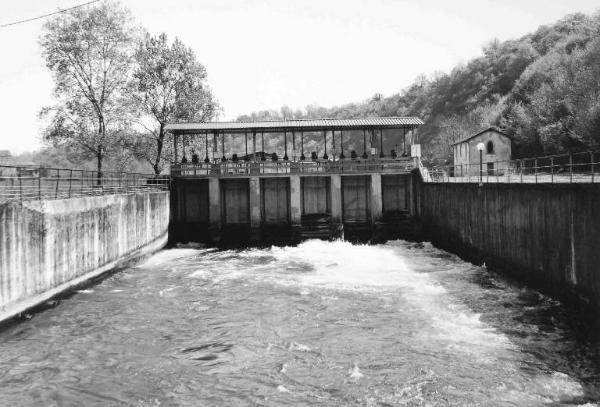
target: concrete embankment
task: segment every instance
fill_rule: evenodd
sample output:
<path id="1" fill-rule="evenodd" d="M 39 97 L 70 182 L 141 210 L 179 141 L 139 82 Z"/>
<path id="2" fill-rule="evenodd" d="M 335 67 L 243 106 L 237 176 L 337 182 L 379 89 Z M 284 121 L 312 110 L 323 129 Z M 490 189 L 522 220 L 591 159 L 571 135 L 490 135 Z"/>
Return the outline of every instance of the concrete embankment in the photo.
<path id="1" fill-rule="evenodd" d="M 549 184 L 486 184 L 482 186 L 467 184 L 421 183 L 420 187 L 419 204 L 420 217 L 425 227 L 425 237 L 437 245 L 450 250 L 470 260 L 483 261 L 493 268 L 505 271 L 522 281 L 529 283 L 558 298 L 575 298 L 600 310 L 600 217 L 597 212 L 600 207 L 600 185 L 590 184 L 555 185 Z"/>
<path id="2" fill-rule="evenodd" d="M 85 197 L 58 200 L 49 200 L 9 203 L 0 203 L 0 321 L 10 318 L 72 287 L 146 254 L 156 251 L 166 244 L 168 237 L 169 209 L 169 193 L 164 191 Z"/>

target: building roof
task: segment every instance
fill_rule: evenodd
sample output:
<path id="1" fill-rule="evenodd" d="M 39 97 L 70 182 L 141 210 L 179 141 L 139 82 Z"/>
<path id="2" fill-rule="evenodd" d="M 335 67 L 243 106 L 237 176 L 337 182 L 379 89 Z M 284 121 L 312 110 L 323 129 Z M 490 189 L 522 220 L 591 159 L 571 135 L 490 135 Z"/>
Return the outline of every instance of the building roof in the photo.
<path id="1" fill-rule="evenodd" d="M 483 134 L 489 131 L 493 131 L 510 139 L 512 138 L 497 128 L 495 127 L 489 127 L 477 133 L 464 138 L 452 144 L 452 146 L 463 143 L 474 138 Z"/>
<path id="2" fill-rule="evenodd" d="M 256 131 L 280 132 L 287 131 L 312 131 L 335 130 L 346 130 L 370 128 L 381 128 L 386 129 L 415 127 L 424 124 L 422 120 L 416 117 L 370 117 L 372 118 L 354 119 L 333 119 L 329 118 L 321 119 L 302 119 L 267 121 L 245 122 L 217 122 L 195 123 L 169 123 L 164 129 L 175 134 L 202 134 L 206 132 L 242 133 Z"/>

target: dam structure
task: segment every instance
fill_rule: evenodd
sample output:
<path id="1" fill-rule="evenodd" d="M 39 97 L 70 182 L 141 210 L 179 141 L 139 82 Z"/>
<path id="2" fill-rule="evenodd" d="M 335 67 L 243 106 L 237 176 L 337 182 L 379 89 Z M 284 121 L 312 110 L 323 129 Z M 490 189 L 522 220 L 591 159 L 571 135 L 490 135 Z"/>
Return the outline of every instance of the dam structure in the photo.
<path id="1" fill-rule="evenodd" d="M 423 167 L 416 130 L 420 121 L 414 118 L 376 118 L 358 121 L 325 120 L 223 124 L 175 124 L 171 176 L 0 166 L 0 323 L 15 317 L 15 323 L 0 324 L 0 398 L 3 405 L 255 405 L 400 405 L 429 403 L 439 405 L 589 405 L 600 401 L 600 322 L 596 313 L 555 300 L 569 296 L 600 310 L 600 218 L 596 214 L 600 199 L 597 154 L 516 161 L 493 167 L 503 173 Z M 347 240 L 366 238 L 370 244 L 355 244 Z M 175 244 L 196 241 L 208 244 Z"/>
<path id="2" fill-rule="evenodd" d="M 478 264 L 487 264 L 558 298 L 572 299 L 600 310 L 600 276 L 597 269 L 600 226 L 594 212 L 600 198 L 597 153 L 589 152 L 499 162 L 484 172 L 480 163 L 469 163 L 470 168 L 424 168 L 416 129 L 424 122 L 414 117 L 379 117 L 348 120 L 329 119 L 269 121 L 246 123 L 172 123 L 166 127 L 174 136 L 174 155 L 171 170 L 171 219 L 168 236 L 172 242 L 196 241 L 226 247 L 231 244 L 294 244 L 309 238 L 358 240 L 375 243 L 393 239 L 431 241 Z"/>
<path id="3" fill-rule="evenodd" d="M 363 119 L 331 119 L 266 121 L 245 123 L 229 122 L 168 124 L 166 129 L 174 135 L 173 162 L 171 166 L 171 207 L 170 240 L 175 241 L 196 241 L 217 244 L 232 242 L 297 242 L 303 239 L 387 235 L 395 233 L 410 233 L 412 216 L 416 213 L 413 172 L 418 166 L 420 151 L 417 129 L 424 122 L 414 117 L 378 117 Z"/>
<path id="4" fill-rule="evenodd" d="M 0 166 L 0 321 L 5 320 L 91 279 L 171 244 L 197 242 L 222 248 L 269 245 L 292 246 L 309 239 L 341 239 L 377 243 L 398 239 L 431 242 L 477 264 L 485 263 L 558 298 L 574 299 L 600 311 L 600 274 L 597 270 L 600 242 L 600 218 L 595 215 L 600 200 L 599 153 L 524 159 L 494 165 L 495 171 L 476 174 L 468 168 L 425 168 L 421 161 L 421 148 L 417 131 L 423 121 L 414 117 L 378 117 L 362 119 L 314 119 L 249 122 L 173 123 L 165 128 L 173 135 L 173 153 L 169 176 L 115 173 L 80 170 Z"/>

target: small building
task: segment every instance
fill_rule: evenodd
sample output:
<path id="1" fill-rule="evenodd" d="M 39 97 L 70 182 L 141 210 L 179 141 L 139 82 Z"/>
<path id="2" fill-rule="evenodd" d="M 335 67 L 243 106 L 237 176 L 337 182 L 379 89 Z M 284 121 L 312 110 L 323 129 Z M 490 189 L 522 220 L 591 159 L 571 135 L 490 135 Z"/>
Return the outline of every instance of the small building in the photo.
<path id="1" fill-rule="evenodd" d="M 483 143 L 484 147 L 481 157 L 484 175 L 502 175 L 510 165 L 511 155 L 511 138 L 500 130 L 494 127 L 490 127 L 473 135 L 462 139 L 452 145 L 453 150 L 454 176 L 469 175 L 479 175 L 480 153 L 476 146 L 480 143 Z"/>
<path id="2" fill-rule="evenodd" d="M 12 163 L 12 156 L 9 150 L 0 150 L 0 165 L 11 165 Z"/>

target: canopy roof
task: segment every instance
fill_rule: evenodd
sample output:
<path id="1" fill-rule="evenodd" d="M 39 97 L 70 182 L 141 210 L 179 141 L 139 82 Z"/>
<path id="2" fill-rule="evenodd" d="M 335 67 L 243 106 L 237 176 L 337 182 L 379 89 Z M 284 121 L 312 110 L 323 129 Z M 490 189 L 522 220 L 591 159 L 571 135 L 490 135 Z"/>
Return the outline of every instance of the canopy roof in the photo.
<path id="1" fill-rule="evenodd" d="M 347 130 L 368 129 L 372 128 L 379 129 L 389 129 L 410 128 L 425 124 L 422 120 L 416 117 L 370 117 L 372 118 L 354 119 L 333 119 L 329 118 L 321 119 L 303 119 L 268 121 L 244 122 L 218 122 L 196 123 L 171 123 L 166 125 L 165 130 L 175 134 L 202 134 L 206 132 L 212 133 L 216 132 L 225 133 L 265 132 L 302 131 Z"/>
<path id="2" fill-rule="evenodd" d="M 497 133 L 501 135 L 510 139 L 512 138 L 497 128 L 492 126 L 487 128 L 472 135 L 463 138 L 452 144 L 452 146 L 458 145 L 470 140 L 483 134 L 490 131 Z"/>

